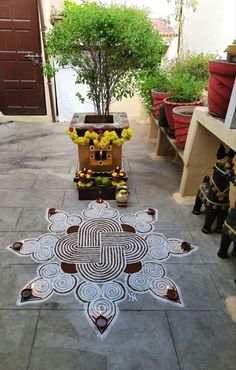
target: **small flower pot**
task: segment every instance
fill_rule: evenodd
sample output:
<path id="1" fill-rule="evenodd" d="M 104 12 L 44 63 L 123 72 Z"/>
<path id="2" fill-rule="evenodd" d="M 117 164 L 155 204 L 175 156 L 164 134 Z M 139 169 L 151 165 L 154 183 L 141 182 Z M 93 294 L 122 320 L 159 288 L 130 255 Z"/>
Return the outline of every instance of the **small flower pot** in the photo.
<path id="1" fill-rule="evenodd" d="M 230 63 L 225 60 L 209 60 L 209 70 L 210 74 L 208 82 L 208 107 L 209 113 L 213 115 L 221 118 L 225 118 L 227 111 L 233 87 L 236 74 L 236 63 Z"/>
<path id="2" fill-rule="evenodd" d="M 202 101 L 200 100 L 192 102 L 190 102 L 182 103 L 173 101 L 173 98 L 168 98 L 164 100 L 165 110 L 168 123 L 170 129 L 173 131 L 175 130 L 175 123 L 172 112 L 174 108 L 182 106 L 184 107 L 191 106 L 200 106 L 202 105 Z"/>
<path id="3" fill-rule="evenodd" d="M 159 119 L 159 113 L 161 103 L 162 105 L 163 100 L 169 97 L 173 97 L 174 95 L 175 94 L 161 92 L 155 89 L 152 89 L 151 93 L 153 102 L 153 114 L 155 118 Z"/>
<path id="4" fill-rule="evenodd" d="M 188 133 L 189 128 L 194 110 L 197 106 L 181 106 L 173 109 L 173 117 L 175 124 L 175 133 L 176 143 L 179 148 L 184 149 Z"/>

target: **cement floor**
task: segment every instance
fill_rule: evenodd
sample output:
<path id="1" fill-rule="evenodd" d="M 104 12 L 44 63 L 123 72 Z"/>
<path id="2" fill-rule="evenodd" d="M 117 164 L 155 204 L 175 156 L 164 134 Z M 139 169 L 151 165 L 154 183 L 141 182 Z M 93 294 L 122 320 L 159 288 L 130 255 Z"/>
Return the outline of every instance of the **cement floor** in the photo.
<path id="1" fill-rule="evenodd" d="M 156 229 L 169 237 L 182 238 L 199 247 L 196 252 L 184 258 L 171 258 L 164 263 L 169 275 L 181 289 L 185 306 L 179 308 L 167 302 L 149 300 L 145 295 L 137 302 L 130 302 L 122 306 L 119 319 L 104 340 L 99 339 L 85 318 L 83 310 L 69 297 L 54 297 L 45 304 L 40 305 L 16 306 L 16 299 L 22 287 L 35 276 L 36 264 L 28 258 L 20 258 L 7 251 L 5 247 L 15 241 L 38 236 L 48 230 L 45 215 L 46 208 L 53 207 L 70 212 L 78 212 L 87 207 L 89 201 L 78 201 L 78 195 L 73 179 L 77 152 L 76 147 L 64 133 L 66 125 L 47 123 L 12 123 L 0 124 L 0 319 L 0 370 L 176 370 L 235 370 L 236 358 L 236 328 L 225 308 L 225 299 L 229 296 L 235 294 L 236 260 L 232 257 L 225 260 L 219 259 L 216 254 L 219 246 L 220 236 L 215 234 L 205 236 L 201 231 L 204 215 L 196 216 L 192 215 L 190 206 L 177 205 L 172 196 L 178 189 L 181 173 L 181 162 L 169 160 L 165 161 L 153 160 L 154 145 L 149 143 L 145 139 L 148 129 L 147 125 L 131 122 L 134 132 L 134 138 L 123 146 L 125 167 L 128 171 L 131 196 L 128 208 L 123 212 L 135 212 L 152 206 L 159 210 L 160 216 Z M 116 207 L 115 201 L 111 201 L 111 206 Z"/>

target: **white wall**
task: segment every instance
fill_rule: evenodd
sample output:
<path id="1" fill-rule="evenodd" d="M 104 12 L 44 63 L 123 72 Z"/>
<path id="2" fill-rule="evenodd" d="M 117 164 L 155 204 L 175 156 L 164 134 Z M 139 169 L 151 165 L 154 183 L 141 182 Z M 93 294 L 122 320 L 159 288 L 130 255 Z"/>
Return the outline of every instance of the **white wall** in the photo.
<path id="1" fill-rule="evenodd" d="M 228 45 L 236 38 L 236 0 L 199 0 L 196 12 L 189 10 L 185 11 L 184 36 L 184 40 L 185 48 L 193 52 L 210 52 L 217 53 L 224 57 L 225 55 L 224 51 Z"/>

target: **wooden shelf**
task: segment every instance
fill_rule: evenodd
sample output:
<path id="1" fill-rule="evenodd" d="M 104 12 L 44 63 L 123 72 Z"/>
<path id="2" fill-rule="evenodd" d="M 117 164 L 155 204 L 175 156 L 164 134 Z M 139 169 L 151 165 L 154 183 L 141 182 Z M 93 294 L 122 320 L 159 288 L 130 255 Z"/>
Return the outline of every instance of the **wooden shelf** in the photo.
<path id="1" fill-rule="evenodd" d="M 169 146 L 171 145 L 182 160 L 183 160 L 183 155 L 184 151 L 178 147 L 175 139 L 170 136 L 169 137 L 168 130 L 164 127 L 159 126 L 159 123 L 157 119 L 152 115 L 151 117 L 150 115 L 150 127 L 149 134 L 151 133 L 154 135 L 155 131 L 156 132 L 155 142 L 156 144 L 156 155 L 159 156 L 165 156 L 169 150 Z M 154 137 L 150 137 L 148 138 L 152 140 L 150 141 L 153 141 Z M 155 126 L 156 130 L 156 131 L 154 129 Z"/>
<path id="2" fill-rule="evenodd" d="M 183 149 L 179 148 L 177 145 L 176 140 L 168 135 L 168 132 L 166 128 L 158 126 L 162 132 L 166 135 L 166 137 L 169 141 L 172 146 L 176 152 L 180 157 L 183 161 L 183 151 L 184 153 Z"/>
<path id="3" fill-rule="evenodd" d="M 182 160 L 183 162 L 183 170 L 179 190 L 175 198 L 180 200 L 179 202 L 184 203 L 184 199 L 194 198 L 205 175 L 212 175 L 212 168 L 215 163 L 217 149 L 220 143 L 222 143 L 236 151 L 236 129 L 231 129 L 226 126 L 224 120 L 216 118 L 210 115 L 207 107 L 198 107 L 194 110 L 186 142 L 185 149 L 181 150 L 176 144 L 176 140 L 172 138 L 168 135 L 167 129 L 159 126 L 158 121 L 155 117 L 150 116 L 150 126 L 149 133 L 155 134 L 154 126 L 156 130 L 155 144 L 156 142 L 156 150 L 155 152 L 157 156 L 167 156 L 171 145 Z M 236 201 L 236 187 L 231 186 L 231 205 Z M 153 140 L 154 138 L 149 136 L 149 138 Z M 236 157 L 234 161 L 236 165 Z"/>

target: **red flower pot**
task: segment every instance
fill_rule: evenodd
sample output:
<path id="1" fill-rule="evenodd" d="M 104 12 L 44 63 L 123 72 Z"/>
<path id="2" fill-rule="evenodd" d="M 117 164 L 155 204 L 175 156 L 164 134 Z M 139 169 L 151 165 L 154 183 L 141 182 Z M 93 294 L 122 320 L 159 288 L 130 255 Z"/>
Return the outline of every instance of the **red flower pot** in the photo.
<path id="1" fill-rule="evenodd" d="M 208 65 L 210 74 L 208 82 L 208 105 L 209 113 L 213 115 L 218 117 L 225 118 L 227 111 L 231 95 L 234 82 L 236 75 L 236 63 L 230 63 L 225 60 L 210 60 Z"/>
<path id="2" fill-rule="evenodd" d="M 153 103 L 153 114 L 155 117 L 155 118 L 159 119 L 159 114 L 160 106 L 165 98 L 172 97 L 175 95 L 170 93 L 159 92 L 158 90 L 154 89 L 153 88 L 151 92 Z"/>
<path id="3" fill-rule="evenodd" d="M 175 127 L 175 123 L 172 112 L 174 108 L 182 106 L 186 107 L 189 106 L 198 106 L 202 105 L 202 104 L 201 100 L 192 102 L 182 103 L 171 101 L 172 98 L 168 98 L 164 100 L 165 110 L 168 123 L 170 129 L 174 131 Z"/>
<path id="4" fill-rule="evenodd" d="M 174 108 L 172 113 L 175 124 L 175 133 L 176 143 L 179 148 L 184 149 L 187 137 L 190 124 L 194 110 L 197 106 L 182 106 Z"/>

